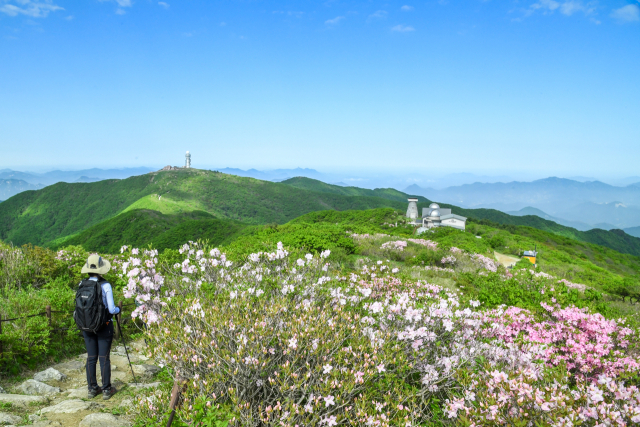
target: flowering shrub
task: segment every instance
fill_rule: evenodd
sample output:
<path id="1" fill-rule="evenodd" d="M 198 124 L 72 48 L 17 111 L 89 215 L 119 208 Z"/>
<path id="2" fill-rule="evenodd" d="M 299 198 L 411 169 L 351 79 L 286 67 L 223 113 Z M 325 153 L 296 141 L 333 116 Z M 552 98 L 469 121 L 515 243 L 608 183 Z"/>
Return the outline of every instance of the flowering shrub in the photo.
<path id="1" fill-rule="evenodd" d="M 640 424 L 640 391 L 634 386 L 628 386 L 605 375 L 600 375 L 597 382 L 578 381 L 575 387 L 570 387 L 566 373 L 561 368 L 548 372 L 543 372 L 533 369 L 525 369 L 519 372 L 514 372 L 486 369 L 469 375 L 461 380 L 464 390 L 463 396 L 447 401 L 448 417 L 460 419 L 462 425 L 477 426 L 547 425 L 552 426 L 606 426 L 610 425 L 627 426 Z"/>
<path id="2" fill-rule="evenodd" d="M 322 286 L 330 279 L 326 276 L 326 251 L 318 257 L 309 254 L 294 261 L 281 246 L 273 253 L 252 254 L 246 263 L 236 268 L 215 248 L 207 258 L 195 244 L 184 248 L 185 260 L 174 267 L 178 274 L 169 275 L 164 281 L 152 277 L 153 253 L 144 251 L 142 259 L 133 257 L 127 273 L 132 278 L 127 292 L 137 293 L 136 298 L 145 303 L 137 314 L 156 321 L 151 322 L 154 352 L 181 377 L 190 379 L 189 396 L 208 395 L 212 401 L 229 399 L 239 410 L 239 421 L 242 425 L 292 423 L 333 425 L 337 422 L 401 419 L 410 415 L 410 409 L 397 400 L 402 384 L 392 378 L 394 372 L 404 370 L 403 353 L 389 353 L 393 336 L 391 331 L 384 332 L 370 327 L 373 319 L 348 309 L 346 296 L 338 289 L 329 291 Z M 349 297 L 349 303 L 359 303 L 361 295 Z M 371 387 L 374 382 L 385 387 Z M 137 267 L 146 264 L 147 269 Z"/>
<path id="3" fill-rule="evenodd" d="M 444 265 L 448 265 L 446 264 L 452 265 L 456 263 L 456 259 L 454 256 L 450 255 L 447 256 L 442 258 L 440 262 Z"/>
<path id="4" fill-rule="evenodd" d="M 433 250 L 437 250 L 438 243 L 429 240 L 423 239 L 408 239 L 408 241 L 413 243 L 427 247 L 429 249 Z"/>
<path id="5" fill-rule="evenodd" d="M 613 320 L 607 320 L 600 313 L 590 314 L 587 310 L 574 307 L 564 308 L 555 307 L 542 303 L 548 314 L 539 322 L 526 310 L 511 306 L 505 310 L 492 310 L 487 313 L 487 318 L 491 323 L 491 327 L 486 330 L 487 335 L 500 338 L 506 342 L 524 341 L 545 346 L 545 350 L 537 356 L 549 366 L 564 364 L 574 375 L 595 381 L 599 375 L 616 376 L 637 372 L 640 367 L 636 359 L 629 354 L 629 340 L 632 330 Z"/>
<path id="6" fill-rule="evenodd" d="M 500 359 L 500 351 L 482 342 L 476 331 L 481 321 L 479 314 L 469 310 L 458 310 L 459 302 L 454 294 L 443 294 L 439 287 L 421 283 L 406 285 L 395 277 L 384 262 L 364 266 L 360 272 L 349 277 L 330 278 L 325 252 L 318 256 L 308 255 L 296 259 L 280 246 L 276 252 L 251 254 L 245 263 L 234 265 L 215 249 L 207 254 L 194 243 L 183 248 L 184 261 L 174 266 L 174 272 L 161 276 L 155 270 L 155 252 L 130 250 L 122 272 L 130 278 L 126 293 L 143 303 L 133 316 L 142 316 L 148 324 L 154 355 L 180 377 L 189 379 L 188 397 L 208 396 L 213 404 L 230 401 L 238 411 L 237 422 L 243 425 L 271 424 L 333 425 L 339 423 L 403 424 L 424 418 L 431 410 L 425 403 L 433 396 L 446 396 L 456 384 L 455 373 L 458 368 L 474 362 L 476 356 L 482 354 Z M 146 405 L 146 411 L 158 411 L 155 405 Z"/>
<path id="7" fill-rule="evenodd" d="M 432 250 L 437 250 L 437 243 L 433 242 L 429 240 L 421 239 L 407 239 L 407 241 L 400 240 L 396 241 L 392 241 L 386 242 L 381 245 L 381 249 L 387 249 L 403 251 L 407 246 L 407 242 L 409 242 L 426 247 Z"/>
<path id="8" fill-rule="evenodd" d="M 565 279 L 562 279 L 558 281 L 558 283 L 562 283 L 568 287 L 570 288 L 577 289 L 581 291 L 584 291 L 588 288 L 583 284 L 581 284 L 573 283 Z"/>
<path id="9" fill-rule="evenodd" d="M 451 268 L 445 268 L 434 266 L 425 266 L 424 269 L 430 271 L 439 272 L 452 273 L 456 273 L 454 272 L 456 271 Z"/>
<path id="10" fill-rule="evenodd" d="M 480 266 L 480 267 L 485 269 L 491 272 L 496 272 L 498 266 L 495 260 L 491 259 L 480 254 L 473 254 L 472 259 L 476 261 Z"/>
<path id="11" fill-rule="evenodd" d="M 52 251 L 38 247 L 27 245 L 19 247 L 11 245 L 5 244 L 0 241 L 0 293 L 12 289 L 39 288 L 53 277 L 60 275 L 63 269 L 62 263 L 55 259 L 55 255 Z"/>
<path id="12" fill-rule="evenodd" d="M 392 241 L 386 242 L 381 245 L 381 249 L 385 249 L 402 251 L 407 247 L 407 243 L 408 242 L 399 240 L 397 241 Z"/>
<path id="13" fill-rule="evenodd" d="M 186 424 L 195 420 L 194 408 L 201 412 L 232 405 L 232 426 L 285 425 L 420 425 L 442 417 L 438 402 L 448 402 L 444 408 L 453 422 L 482 425 L 485 419 L 498 424 L 522 411 L 533 414 L 520 389 L 537 387 L 549 398 L 538 403 L 553 402 L 556 395 L 548 391 L 547 370 L 568 367 L 585 375 L 572 375 L 580 381 L 592 379 L 599 373 L 635 372 L 638 360 L 623 351 L 631 347 L 632 331 L 583 311 L 552 310 L 549 320 L 539 321 L 526 311 L 510 309 L 479 311 L 480 302 L 472 301 L 464 308 L 457 295 L 425 282 L 407 282 L 394 275 L 399 271 L 383 261 L 365 265 L 344 277 L 327 263 L 328 251 L 318 254 L 290 254 L 280 243 L 274 252 L 258 252 L 235 264 L 219 251 L 191 243 L 181 248 L 182 259 L 168 271 L 159 272 L 156 251 L 123 250 L 122 274 L 129 279 L 125 292 L 142 304 L 133 315 L 142 317 L 149 326 L 147 335 L 154 358 L 178 377 L 187 381 L 184 406 L 177 414 Z M 159 398 L 142 400 L 141 415 L 160 422 L 168 402 Z M 603 392 L 604 400 L 613 408 L 634 396 L 634 389 L 619 383 L 616 390 L 626 390 L 624 397 Z M 491 372 L 503 372 L 514 385 L 502 391 L 502 383 L 489 382 Z M 572 333 L 576 336 L 582 350 L 573 350 Z M 557 412 L 558 417 L 572 417 L 573 413 Z M 561 378 L 568 385 L 568 373 Z M 572 402 L 578 401 L 571 390 Z"/>
<path id="14" fill-rule="evenodd" d="M 363 234 L 358 234 L 354 233 L 349 235 L 356 241 L 360 241 L 372 239 L 376 239 L 386 237 L 391 237 L 387 234 L 377 233 L 372 235 L 367 233 Z"/>

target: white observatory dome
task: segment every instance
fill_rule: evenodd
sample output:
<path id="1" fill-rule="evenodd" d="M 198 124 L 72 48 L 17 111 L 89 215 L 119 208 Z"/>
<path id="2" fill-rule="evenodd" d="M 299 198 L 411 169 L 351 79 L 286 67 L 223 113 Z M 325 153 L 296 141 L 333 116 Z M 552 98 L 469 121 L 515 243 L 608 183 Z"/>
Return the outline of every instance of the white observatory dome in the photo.
<path id="1" fill-rule="evenodd" d="M 440 213 L 438 209 L 433 209 L 430 213 L 430 215 L 428 216 L 435 217 L 440 217 Z"/>
<path id="2" fill-rule="evenodd" d="M 429 208 L 434 209 L 438 209 L 441 207 L 436 203 L 431 203 L 429 206 Z"/>
<path id="3" fill-rule="evenodd" d="M 186 154 L 189 154 L 189 151 L 186 151 Z"/>

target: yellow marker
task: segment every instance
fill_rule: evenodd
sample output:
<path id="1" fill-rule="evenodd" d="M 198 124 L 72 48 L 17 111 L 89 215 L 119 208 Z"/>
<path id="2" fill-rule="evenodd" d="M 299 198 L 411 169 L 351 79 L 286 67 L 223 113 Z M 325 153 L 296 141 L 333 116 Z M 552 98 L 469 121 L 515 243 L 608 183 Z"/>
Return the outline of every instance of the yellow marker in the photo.
<path id="1" fill-rule="evenodd" d="M 536 261 L 537 251 L 533 250 L 535 251 L 525 251 L 522 257 L 528 259 L 531 263 L 535 265 L 536 263 Z"/>

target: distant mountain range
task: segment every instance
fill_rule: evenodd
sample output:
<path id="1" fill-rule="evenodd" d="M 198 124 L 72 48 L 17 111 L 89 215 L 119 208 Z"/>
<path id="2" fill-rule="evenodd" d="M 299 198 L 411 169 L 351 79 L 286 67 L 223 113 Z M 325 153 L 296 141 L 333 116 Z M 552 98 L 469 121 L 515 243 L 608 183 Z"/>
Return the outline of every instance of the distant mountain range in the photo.
<path id="1" fill-rule="evenodd" d="M 605 230 L 609 230 L 619 228 L 614 225 L 607 223 L 599 223 L 591 225 L 578 221 L 572 221 L 550 215 L 537 208 L 531 207 L 527 207 L 517 211 L 511 211 L 505 212 L 511 215 L 518 216 L 534 215 L 557 223 L 565 226 L 574 228 L 578 230 L 585 231 L 597 228 Z"/>
<path id="2" fill-rule="evenodd" d="M 90 177 L 84 176 L 82 176 L 75 181 L 76 182 L 96 182 L 101 180 L 100 178 Z"/>
<path id="3" fill-rule="evenodd" d="M 635 227 L 629 228 L 624 229 L 625 232 L 630 235 L 636 237 L 640 238 L 640 225 L 639 227 Z"/>
<path id="4" fill-rule="evenodd" d="M 23 180 L 17 179 L 0 179 L 0 201 L 5 200 L 19 193 L 29 190 L 37 190 L 44 187 L 44 185 L 38 184 L 31 184 Z"/>
<path id="5" fill-rule="evenodd" d="M 634 227 L 640 225 L 640 182 L 621 187 L 617 187 L 597 181 L 582 182 L 566 179 L 553 177 L 530 182 L 490 183 L 477 183 L 451 187 L 439 190 L 430 188 L 422 188 L 416 185 L 409 186 L 404 191 L 411 194 L 421 195 L 430 199 L 469 208 L 490 208 L 497 209 L 517 215 L 516 211 L 524 210 L 523 215 L 529 214 L 527 210 L 533 208 L 543 211 L 532 214 L 547 218 L 554 218 L 553 221 L 579 229 L 601 228 L 605 229 Z"/>
<path id="6" fill-rule="evenodd" d="M 276 182 L 280 182 L 290 178 L 301 177 L 309 178 L 327 182 L 332 182 L 341 186 L 356 186 L 367 189 L 384 188 L 394 188 L 400 190 L 409 184 L 416 183 L 427 185 L 431 188 L 444 188 L 449 186 L 467 184 L 477 182 L 486 182 L 490 183 L 510 181 L 510 176 L 487 176 L 468 173 L 453 173 L 442 176 L 424 175 L 419 173 L 402 175 L 383 173 L 364 173 L 360 174 L 326 173 L 307 168 L 279 169 L 262 171 L 254 169 L 244 170 L 236 168 L 216 169 L 224 173 Z"/>
<path id="7" fill-rule="evenodd" d="M 15 171 L 10 169 L 4 169 L 0 170 L 0 202 L 24 191 L 31 190 L 37 190 L 59 182 L 71 182 L 85 183 L 94 182 L 106 179 L 124 179 L 132 176 L 145 174 L 153 170 L 149 168 L 139 167 L 141 168 L 111 169 L 99 169 L 95 168 L 91 169 L 75 171 L 62 171 L 58 170 L 40 174 L 39 173 Z"/>
<path id="8" fill-rule="evenodd" d="M 144 167 L 138 167 L 136 168 L 110 169 L 100 169 L 96 168 L 74 171 L 66 171 L 56 170 L 45 173 L 23 172 L 6 169 L 0 170 L 0 179 L 8 180 L 11 179 L 22 180 L 29 184 L 46 186 L 60 182 L 92 182 L 107 179 L 124 179 L 132 176 L 145 174 L 155 169 Z"/>
<path id="9" fill-rule="evenodd" d="M 217 171 L 228 174 L 245 177 L 248 177 L 276 182 L 282 181 L 294 177 L 301 176 L 316 179 L 322 179 L 326 178 L 326 175 L 313 169 L 304 168 L 286 169 L 281 169 L 262 171 L 254 169 L 243 170 L 236 168 L 224 168 Z"/>

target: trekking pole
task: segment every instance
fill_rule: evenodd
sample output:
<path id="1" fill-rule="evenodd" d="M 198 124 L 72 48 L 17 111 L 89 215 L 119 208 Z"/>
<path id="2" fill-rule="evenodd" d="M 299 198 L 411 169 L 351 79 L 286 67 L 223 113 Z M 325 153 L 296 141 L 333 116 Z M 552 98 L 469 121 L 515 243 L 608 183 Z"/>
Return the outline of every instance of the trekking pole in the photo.
<path id="1" fill-rule="evenodd" d="M 134 383 L 137 383 L 136 379 L 132 366 L 129 356 L 126 344 L 121 329 L 120 324 L 118 320 L 118 315 L 115 316 L 117 326 L 125 351 L 130 367 L 134 381 Z"/>

